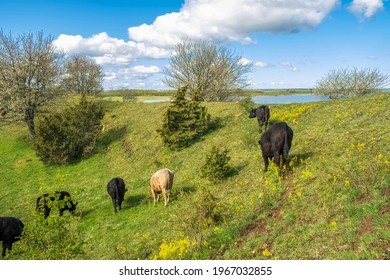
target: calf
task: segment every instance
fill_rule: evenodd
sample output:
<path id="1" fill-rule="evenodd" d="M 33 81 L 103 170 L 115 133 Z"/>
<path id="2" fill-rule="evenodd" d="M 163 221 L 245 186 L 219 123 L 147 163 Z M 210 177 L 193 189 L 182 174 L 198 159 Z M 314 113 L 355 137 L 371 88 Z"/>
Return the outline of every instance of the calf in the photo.
<path id="1" fill-rule="evenodd" d="M 125 187 L 124 179 L 120 178 L 112 178 L 109 182 L 107 186 L 107 189 L 108 193 L 112 199 L 115 213 L 117 213 L 117 205 L 119 206 L 119 210 L 121 210 L 121 205 L 124 198 L 125 193 L 127 190 Z"/>
<path id="2" fill-rule="evenodd" d="M 264 160 L 265 165 L 264 172 L 266 172 L 268 168 L 269 163 L 268 159 L 274 158 L 274 163 L 280 167 L 280 154 L 282 157 L 282 166 L 287 160 L 288 154 L 291 147 L 293 136 L 293 131 L 285 122 L 275 123 L 276 124 L 271 125 L 267 131 L 263 133 L 259 142 L 262 152 L 262 156 Z"/>
<path id="3" fill-rule="evenodd" d="M 174 176 L 174 172 L 166 168 L 159 170 L 153 174 L 150 180 L 150 187 L 154 200 L 154 205 L 159 199 L 158 194 L 163 193 L 164 196 L 165 206 L 166 207 L 169 201 L 170 195 L 170 193 L 172 189 Z"/>
<path id="4" fill-rule="evenodd" d="M 2 241 L 2 256 L 3 258 L 6 254 L 6 249 L 11 250 L 12 248 L 12 244 L 20 239 L 24 226 L 24 225 L 18 218 L 12 217 L 0 217 L 0 241 Z"/>
<path id="5" fill-rule="evenodd" d="M 267 129 L 268 123 L 268 121 L 270 117 L 270 110 L 268 106 L 262 105 L 255 109 L 253 109 L 250 111 L 249 118 L 253 118 L 257 117 L 258 124 L 261 131 L 263 126 Z"/>
<path id="6" fill-rule="evenodd" d="M 62 216 L 64 211 L 68 210 L 72 215 L 76 209 L 78 202 L 74 203 L 71 199 L 69 192 L 65 191 L 56 191 L 55 193 L 49 194 L 44 194 L 41 196 L 37 198 L 36 206 L 36 210 L 38 211 L 42 211 L 43 209 L 45 219 L 48 217 L 51 211 L 53 205 L 57 207 L 58 207 L 60 215 L 61 216 Z"/>

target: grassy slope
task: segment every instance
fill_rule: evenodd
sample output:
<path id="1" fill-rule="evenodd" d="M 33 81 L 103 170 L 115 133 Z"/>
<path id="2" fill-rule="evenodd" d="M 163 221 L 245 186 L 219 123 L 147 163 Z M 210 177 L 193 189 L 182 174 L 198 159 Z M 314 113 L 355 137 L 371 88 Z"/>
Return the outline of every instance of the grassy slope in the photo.
<path id="1" fill-rule="evenodd" d="M 31 221 L 36 196 L 44 191 L 66 188 L 79 203 L 78 211 L 81 216 L 79 231 L 85 236 L 85 259 L 147 259 L 158 253 L 162 240 L 179 240 L 180 236 L 167 221 L 171 213 L 180 214 L 187 209 L 188 203 L 177 194 L 181 191 L 188 193 L 207 186 L 229 209 L 229 219 L 210 235 L 199 251 L 188 253 L 187 258 L 249 259 L 265 258 L 280 259 L 378 259 L 389 258 L 389 218 L 390 118 L 390 94 L 312 104 L 275 105 L 271 107 L 271 121 L 284 120 L 294 129 L 291 167 L 273 181 L 262 173 L 263 165 L 257 141 L 260 137 L 255 120 L 249 118 L 237 103 L 206 103 L 213 118 L 219 117 L 220 127 L 207 134 L 203 140 L 182 151 L 172 152 L 164 148 L 156 131 L 167 103 L 154 104 L 106 102 L 105 132 L 98 153 L 75 164 L 59 167 L 45 167 L 36 157 L 27 138 L 26 127 L 17 125 L 2 127 L 0 133 L 0 216 L 15 216 L 21 218 L 25 224 Z M 213 185 L 199 177 L 199 169 L 206 154 L 214 144 L 229 148 L 234 174 L 222 183 Z M 153 206 L 149 194 L 148 182 L 152 173 L 165 166 L 176 172 L 174 186 L 175 193 L 168 208 L 164 210 L 163 203 Z M 106 183 L 114 176 L 123 176 L 128 189 L 122 211 L 114 216 L 112 203 L 106 192 Z M 13 258 L 20 258 L 15 244 Z"/>

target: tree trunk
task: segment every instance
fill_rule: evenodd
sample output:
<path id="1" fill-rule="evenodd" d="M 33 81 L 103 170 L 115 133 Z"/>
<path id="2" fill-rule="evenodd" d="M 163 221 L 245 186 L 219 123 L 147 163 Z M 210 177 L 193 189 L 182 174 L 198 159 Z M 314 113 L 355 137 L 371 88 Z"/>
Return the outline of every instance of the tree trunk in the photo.
<path id="1" fill-rule="evenodd" d="M 33 140 L 35 137 L 35 122 L 34 124 L 35 110 L 32 108 L 26 110 L 25 119 L 25 121 L 27 125 L 29 132 L 30 139 Z"/>

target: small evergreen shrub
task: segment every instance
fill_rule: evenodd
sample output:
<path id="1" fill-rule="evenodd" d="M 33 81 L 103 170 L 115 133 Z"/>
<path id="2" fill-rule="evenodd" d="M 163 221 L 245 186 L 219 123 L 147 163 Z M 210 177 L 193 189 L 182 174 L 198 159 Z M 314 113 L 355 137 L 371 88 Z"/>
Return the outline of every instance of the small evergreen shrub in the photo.
<path id="1" fill-rule="evenodd" d="M 65 164 L 70 163 L 80 158 L 85 154 L 92 152 L 96 144 L 96 140 L 102 129 L 102 120 L 104 115 L 103 110 L 92 102 L 86 100 L 84 95 L 78 104 L 67 109 L 62 112 L 48 115 L 41 118 L 37 125 L 35 141 L 35 149 L 38 157 L 46 164 Z"/>
<path id="2" fill-rule="evenodd" d="M 207 108 L 200 105 L 196 93 L 191 101 L 185 98 L 187 88 L 183 87 L 177 91 L 173 102 L 169 106 L 164 114 L 162 127 L 156 131 L 161 135 L 161 136 L 165 145 L 174 150 L 180 149 L 189 146 L 194 141 L 198 139 L 209 129 L 210 123 L 210 116 L 207 112 Z"/>
<path id="3" fill-rule="evenodd" d="M 201 176 L 213 182 L 221 181 L 226 178 L 231 168 L 230 167 L 229 162 L 231 158 L 228 154 L 228 149 L 220 149 L 219 147 L 213 146 L 210 152 L 206 155 L 206 159 L 204 164 L 201 168 Z"/>

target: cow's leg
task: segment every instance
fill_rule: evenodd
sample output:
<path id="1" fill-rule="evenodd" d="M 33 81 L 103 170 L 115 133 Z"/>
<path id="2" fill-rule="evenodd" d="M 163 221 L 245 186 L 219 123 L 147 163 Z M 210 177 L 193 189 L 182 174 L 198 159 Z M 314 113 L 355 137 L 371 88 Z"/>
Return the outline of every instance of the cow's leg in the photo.
<path id="1" fill-rule="evenodd" d="M 6 243 L 4 240 L 2 243 L 2 257 L 5 257 L 6 251 Z"/>
<path id="2" fill-rule="evenodd" d="M 274 152 L 274 160 L 275 166 L 276 164 L 279 168 L 280 166 L 280 156 L 278 152 Z"/>
<path id="3" fill-rule="evenodd" d="M 49 216 L 50 212 L 50 208 L 46 207 L 45 206 L 44 213 L 44 217 L 45 219 Z"/>
<path id="4" fill-rule="evenodd" d="M 170 190 L 166 191 L 164 191 L 164 195 L 165 207 L 167 207 L 168 202 L 169 204 L 170 198 Z"/>
<path id="5" fill-rule="evenodd" d="M 154 206 L 157 200 L 158 201 L 157 193 L 153 190 L 152 189 L 152 193 L 154 201 Z"/>
<path id="6" fill-rule="evenodd" d="M 114 198 L 112 199 L 114 208 L 114 212 L 117 213 L 117 210 L 116 199 Z"/>
<path id="7" fill-rule="evenodd" d="M 168 201 L 169 200 L 169 196 L 166 191 L 163 191 L 164 199 L 164 206 L 167 207 Z"/>
<path id="8" fill-rule="evenodd" d="M 119 210 L 121 210 L 121 208 L 122 200 L 119 200 L 118 202 Z"/>
<path id="9" fill-rule="evenodd" d="M 268 158 L 267 156 L 263 156 L 264 164 L 264 173 L 267 172 L 268 167 L 269 163 Z"/>

